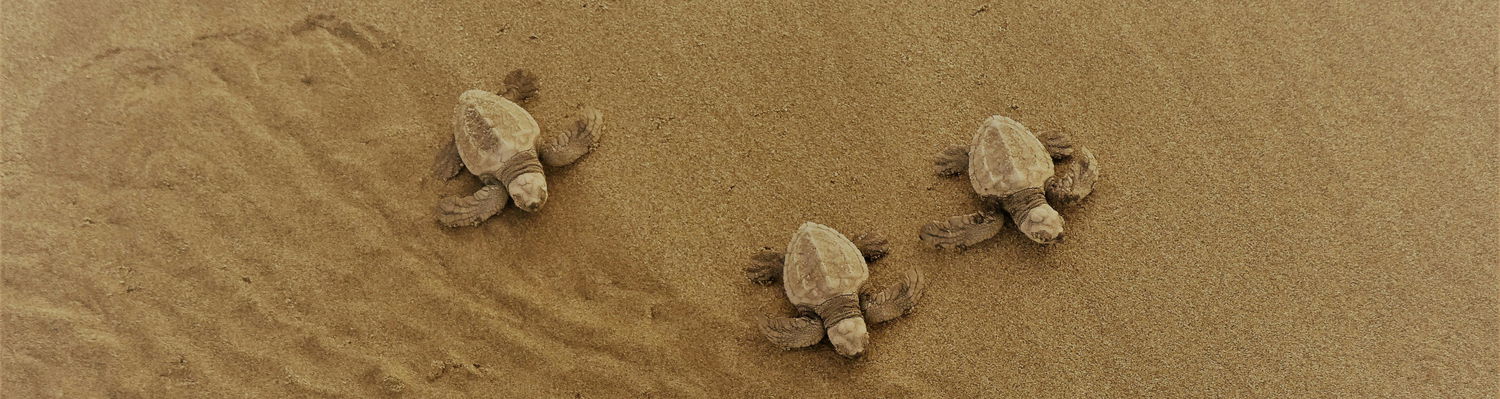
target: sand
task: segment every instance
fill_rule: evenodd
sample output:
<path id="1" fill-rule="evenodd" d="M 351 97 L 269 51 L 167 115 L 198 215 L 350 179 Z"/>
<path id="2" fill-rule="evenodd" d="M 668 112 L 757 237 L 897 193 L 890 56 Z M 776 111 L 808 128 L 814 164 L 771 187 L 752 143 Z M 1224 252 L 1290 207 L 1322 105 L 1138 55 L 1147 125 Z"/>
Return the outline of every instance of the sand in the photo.
<path id="1" fill-rule="evenodd" d="M 1103 396 L 1328 396 L 1493 397 L 1500 394 L 1500 158 L 1500 54 L 1496 2 L 1341 2 L 1300 5 L 955 2 L 931 5 L 604 1 L 439 5 L 380 0 L 351 2 L 4 2 L 2 195 L 2 391 L 4 397 L 300 397 Z M 472 176 L 443 183 L 427 176 L 458 93 L 471 88 L 498 90 L 504 73 L 526 67 L 544 79 L 536 114 L 545 126 L 562 126 L 579 105 L 601 108 L 610 127 L 598 152 L 551 176 L 551 200 L 538 215 L 509 209 L 477 228 L 448 230 L 433 222 L 436 201 L 478 187 Z M 1066 130 L 1097 151 L 1105 179 L 1084 205 L 1066 210 L 1068 241 L 1043 249 L 1011 230 L 965 253 L 922 249 L 915 237 L 921 224 L 974 209 L 967 181 L 934 177 L 930 159 L 942 146 L 965 141 L 983 118 L 998 112 L 1038 130 Z M 877 231 L 893 238 L 893 254 L 872 267 L 874 284 L 890 283 L 909 267 L 924 270 L 930 287 L 916 314 L 873 329 L 870 356 L 850 363 L 827 347 L 785 352 L 769 345 L 752 325 L 761 316 L 791 313 L 778 288 L 750 285 L 740 273 L 757 247 L 783 245 L 796 226 L 811 219 L 850 233 Z"/>

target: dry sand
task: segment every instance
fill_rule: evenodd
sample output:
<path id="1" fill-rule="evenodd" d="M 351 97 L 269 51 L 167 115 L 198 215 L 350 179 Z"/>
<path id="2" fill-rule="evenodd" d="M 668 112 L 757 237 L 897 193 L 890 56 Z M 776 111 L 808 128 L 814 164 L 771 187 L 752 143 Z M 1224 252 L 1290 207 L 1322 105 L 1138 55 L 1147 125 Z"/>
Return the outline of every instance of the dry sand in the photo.
<path id="1" fill-rule="evenodd" d="M 607 1 L 432 5 L 401 1 L 299 2 L 8 2 L 3 3 L 3 354 L 3 397 L 135 397 L 792 396 L 1378 396 L 1495 397 L 1500 386 L 1497 156 L 1500 13 L 1494 1 L 1331 2 L 1292 7 L 1185 2 L 1152 6 L 978 1 L 931 5 Z M 471 88 L 498 89 L 503 73 L 524 66 L 543 77 L 542 124 L 563 124 L 580 104 L 602 108 L 611 128 L 598 152 L 552 177 L 552 199 L 539 215 L 508 210 L 478 228 L 444 230 L 433 221 L 436 200 L 477 187 L 472 177 L 444 183 L 426 177 L 458 92 Z M 915 232 L 926 222 L 973 209 L 966 182 L 932 176 L 929 160 L 944 145 L 965 141 L 983 118 L 998 112 L 1040 130 L 1065 128 L 1096 150 L 1106 169 L 1103 184 L 1081 208 L 1069 209 L 1068 242 L 1042 249 L 1012 231 L 962 254 L 919 248 Z M 851 364 L 827 348 L 782 352 L 763 340 L 752 324 L 759 316 L 790 312 L 778 289 L 749 285 L 739 272 L 756 247 L 780 244 L 804 220 L 894 237 L 894 254 L 872 268 L 878 285 L 913 267 L 927 271 L 930 288 L 917 314 L 874 329 L 872 355 Z"/>

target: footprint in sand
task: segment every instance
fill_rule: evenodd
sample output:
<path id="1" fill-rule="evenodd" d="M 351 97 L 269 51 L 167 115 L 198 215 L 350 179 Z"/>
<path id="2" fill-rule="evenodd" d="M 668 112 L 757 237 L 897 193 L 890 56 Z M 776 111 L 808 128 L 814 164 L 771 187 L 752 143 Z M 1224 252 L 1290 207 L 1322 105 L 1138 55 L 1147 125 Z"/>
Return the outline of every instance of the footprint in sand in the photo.
<path id="1" fill-rule="evenodd" d="M 536 246 L 523 256 L 497 256 L 495 234 L 412 236 L 413 229 L 431 228 L 434 191 L 428 189 L 434 143 L 450 132 L 459 76 L 367 26 L 320 14 L 278 30 L 248 29 L 203 36 L 169 49 L 117 49 L 102 53 L 50 88 L 5 140 L 6 203 L 22 206 L 7 223 L 7 256 L 32 267 L 7 268 L 9 297 L 27 305 L 7 319 L 7 330 L 47 332 L 21 336 L 15 368 L 22 375 L 121 392 L 174 396 L 212 396 L 213 389 L 228 386 L 286 386 L 307 396 L 346 390 L 350 380 L 368 395 L 459 393 L 465 385 L 492 384 L 491 379 L 454 378 L 459 369 L 428 373 L 428 361 L 447 358 L 504 372 L 507 381 L 538 384 L 582 366 L 556 359 L 586 359 L 607 369 L 581 378 L 599 383 L 624 379 L 628 364 L 649 363 L 657 353 L 691 340 L 664 324 L 685 322 L 685 307 L 657 273 L 633 266 L 632 255 L 600 251 L 570 256 L 572 264 L 559 265 L 545 240 L 512 240 L 514 246 Z M 99 364 L 158 364 L 86 375 L 70 373 Z M 155 315 L 126 324 L 113 315 Z"/>
<path id="2" fill-rule="evenodd" d="M 231 382 L 253 387 L 287 382 L 313 394 L 342 383 L 333 364 L 377 366 L 381 360 L 343 338 L 351 330 L 378 331 L 349 307 L 370 306 L 329 301 L 320 291 L 381 292 L 395 279 L 357 267 L 366 263 L 418 268 L 417 256 L 395 241 L 401 221 L 430 217 L 430 208 L 411 205 L 431 201 L 411 186 L 424 176 L 435 130 L 445 132 L 453 93 L 434 93 L 432 88 L 453 87 L 452 74 L 406 50 L 376 29 L 320 14 L 281 30 L 249 29 L 198 37 L 183 45 L 162 49 L 114 49 L 98 54 L 49 89 L 5 137 L 6 204 L 18 207 L 7 214 L 7 239 L 7 256 L 39 267 L 7 267 L 7 296 L 29 306 L 6 309 L 8 331 L 40 331 L 13 348 L 20 360 L 13 369 L 40 381 L 69 381 L 113 391 L 194 396 L 191 390 Z M 108 370 L 80 375 L 74 371 L 115 363 L 166 366 Z M 412 369 L 390 368 L 387 380 L 420 373 Z M 391 384 L 368 384 L 372 394 L 391 390 Z M 420 318 L 379 324 L 422 325 Z M 154 315 L 125 320 L 117 315 Z M 459 288 L 436 295 L 459 296 Z"/>

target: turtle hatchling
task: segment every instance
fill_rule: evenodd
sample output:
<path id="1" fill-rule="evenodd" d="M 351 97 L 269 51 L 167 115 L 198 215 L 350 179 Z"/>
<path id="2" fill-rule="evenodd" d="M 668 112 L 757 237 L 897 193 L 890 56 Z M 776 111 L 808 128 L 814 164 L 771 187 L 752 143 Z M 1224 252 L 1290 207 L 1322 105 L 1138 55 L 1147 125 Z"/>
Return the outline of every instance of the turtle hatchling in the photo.
<path id="1" fill-rule="evenodd" d="M 982 208 L 979 212 L 950 218 L 943 222 L 932 222 L 923 227 L 920 236 L 922 241 L 934 247 L 968 247 L 995 236 L 1004 225 L 1001 213 L 1007 213 L 1020 231 L 1032 240 L 1042 244 L 1049 244 L 1062 240 L 1064 219 L 1053 207 L 1076 203 L 1091 193 L 1100 172 L 1093 152 L 1081 146 L 1075 146 L 1066 134 L 1052 133 L 1037 136 L 1020 123 L 1007 117 L 996 115 L 986 120 L 967 146 L 952 146 L 941 152 L 934 164 L 939 175 L 954 176 L 967 172 L 974 192 L 980 197 Z"/>
<path id="2" fill-rule="evenodd" d="M 443 199 L 438 206 L 438 221 L 445 226 L 453 227 L 477 225 L 497 213 L 512 199 L 521 210 L 532 212 L 539 211 L 549 196 L 543 166 L 562 167 L 573 163 L 594 149 L 603 129 L 602 114 L 595 109 L 585 108 L 577 121 L 566 129 L 550 133 L 547 142 L 539 142 L 540 128 L 533 116 L 523 107 L 536 97 L 538 87 L 536 77 L 525 70 L 515 70 L 504 79 L 505 89 L 501 95 L 481 90 L 469 90 L 461 94 L 455 112 L 455 131 L 437 155 L 434 164 L 434 177 L 443 180 L 451 179 L 464 169 L 478 177 L 483 184 L 474 194 L 462 197 L 454 196 Z"/>
<path id="3" fill-rule="evenodd" d="M 862 291 L 869 274 L 867 264 L 886 255 L 885 240 L 870 234 L 858 236 L 853 242 L 833 228 L 807 221 L 794 233 L 784 253 L 767 248 L 754 257 L 754 265 L 745 269 L 749 278 L 758 284 L 767 285 L 782 279 L 786 296 L 800 313 L 798 317 L 769 317 L 762 322 L 761 329 L 771 342 L 786 349 L 807 347 L 821 342 L 825 336 L 839 354 L 849 358 L 858 358 L 865 353 L 868 340 L 867 325 L 882 323 L 910 313 L 922 295 L 925 282 L 922 274 L 915 270 L 906 271 L 901 281 L 877 292 Z"/>

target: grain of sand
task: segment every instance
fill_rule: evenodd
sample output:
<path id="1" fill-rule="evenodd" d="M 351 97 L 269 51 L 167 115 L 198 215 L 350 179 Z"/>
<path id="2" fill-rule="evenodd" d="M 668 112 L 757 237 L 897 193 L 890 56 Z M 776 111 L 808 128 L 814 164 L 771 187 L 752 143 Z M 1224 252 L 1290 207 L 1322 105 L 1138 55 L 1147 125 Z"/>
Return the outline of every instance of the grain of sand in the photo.
<path id="1" fill-rule="evenodd" d="M 1346 396 L 1493 397 L 1500 393 L 1497 126 L 1497 3 L 1490 1 L 1326 2 L 1293 6 L 1231 2 L 941 2 L 937 4 L 608 1 L 413 4 L 402 1 L 141 2 L 4 2 L 2 233 L 3 397 L 405 397 L 946 396 Z M 458 93 L 471 88 L 498 90 L 503 74 L 528 67 L 544 79 L 538 119 L 557 127 L 581 104 L 603 109 L 611 128 L 597 153 L 551 177 L 553 198 L 539 215 L 507 210 L 481 227 L 446 231 L 432 221 L 436 200 L 477 187 L 472 177 L 444 183 L 425 177 Z M 965 141 L 982 118 L 999 112 L 1041 130 L 1069 130 L 1099 153 L 1106 179 L 1084 206 L 1067 210 L 1068 242 L 1042 249 L 1012 231 L 962 254 L 920 248 L 914 234 L 923 223 L 972 210 L 966 181 L 933 177 L 929 159 L 942 146 Z M 917 315 L 874 329 L 871 356 L 851 364 L 826 347 L 786 353 L 770 346 L 751 325 L 759 316 L 790 312 L 778 289 L 748 285 L 739 270 L 756 247 L 780 245 L 805 220 L 894 237 L 894 253 L 873 268 L 875 283 L 889 282 L 907 267 L 924 269 L 931 284 Z"/>

